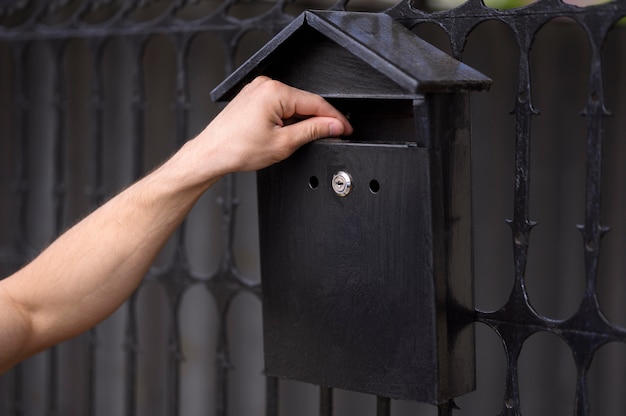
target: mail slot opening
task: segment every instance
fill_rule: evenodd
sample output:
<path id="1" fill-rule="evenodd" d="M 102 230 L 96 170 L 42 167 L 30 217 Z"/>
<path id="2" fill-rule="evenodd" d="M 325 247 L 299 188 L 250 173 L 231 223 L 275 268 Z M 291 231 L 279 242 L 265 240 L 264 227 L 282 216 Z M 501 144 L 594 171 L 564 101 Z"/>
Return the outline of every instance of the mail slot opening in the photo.
<path id="1" fill-rule="evenodd" d="M 347 116 L 354 129 L 354 133 L 349 139 L 355 141 L 378 142 L 382 141 L 393 142 L 410 140 L 415 138 L 415 129 L 413 101 L 406 99 L 377 99 L 365 98 L 361 99 L 349 98 L 327 98 L 327 101 Z"/>

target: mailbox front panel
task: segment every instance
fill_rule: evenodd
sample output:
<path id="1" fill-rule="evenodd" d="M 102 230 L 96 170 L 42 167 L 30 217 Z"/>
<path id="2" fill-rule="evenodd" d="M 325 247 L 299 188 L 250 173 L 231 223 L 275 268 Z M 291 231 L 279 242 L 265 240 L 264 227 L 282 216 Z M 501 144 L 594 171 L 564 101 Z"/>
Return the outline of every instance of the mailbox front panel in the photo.
<path id="1" fill-rule="evenodd" d="M 307 382 L 392 397 L 432 402 L 437 401 L 437 312 L 435 280 L 433 275 L 429 156 L 427 150 L 407 144 L 368 144 L 324 139 L 306 146 L 285 161 L 259 172 L 258 180 L 266 369 L 269 374 Z M 333 187 L 333 178 L 339 171 L 349 175 L 351 186 L 348 195 L 342 196 Z M 338 185 L 345 185 L 344 175 Z"/>

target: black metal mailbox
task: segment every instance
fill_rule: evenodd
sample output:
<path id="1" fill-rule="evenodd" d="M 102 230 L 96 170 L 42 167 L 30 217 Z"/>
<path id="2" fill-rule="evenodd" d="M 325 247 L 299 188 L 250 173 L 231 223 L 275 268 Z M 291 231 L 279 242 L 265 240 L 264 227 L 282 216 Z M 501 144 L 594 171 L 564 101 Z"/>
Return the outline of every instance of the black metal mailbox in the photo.
<path id="1" fill-rule="evenodd" d="M 385 14 L 338 12 L 305 12 L 212 92 L 214 100 L 228 100 L 248 81 L 261 74 L 322 95 L 349 117 L 356 131 L 349 139 L 323 139 L 299 149 L 292 157 L 258 173 L 258 188 L 266 370 L 268 374 L 388 397 L 438 403 L 473 390 L 475 386 L 471 212 L 469 90 L 487 88 L 491 80 L 423 41 Z"/>

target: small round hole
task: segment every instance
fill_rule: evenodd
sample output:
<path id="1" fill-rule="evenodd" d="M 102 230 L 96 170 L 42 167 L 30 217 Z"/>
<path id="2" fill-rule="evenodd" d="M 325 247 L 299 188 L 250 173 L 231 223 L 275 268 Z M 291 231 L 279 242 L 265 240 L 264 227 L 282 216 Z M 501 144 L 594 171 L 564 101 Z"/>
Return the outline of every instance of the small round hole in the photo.
<path id="1" fill-rule="evenodd" d="M 376 180 L 371 180 L 369 186 L 370 191 L 375 194 L 379 192 L 380 188 L 380 185 L 378 181 Z"/>
<path id="2" fill-rule="evenodd" d="M 319 181 L 317 177 L 315 176 L 311 176 L 309 179 L 309 187 L 312 189 L 316 189 L 319 185 Z"/>

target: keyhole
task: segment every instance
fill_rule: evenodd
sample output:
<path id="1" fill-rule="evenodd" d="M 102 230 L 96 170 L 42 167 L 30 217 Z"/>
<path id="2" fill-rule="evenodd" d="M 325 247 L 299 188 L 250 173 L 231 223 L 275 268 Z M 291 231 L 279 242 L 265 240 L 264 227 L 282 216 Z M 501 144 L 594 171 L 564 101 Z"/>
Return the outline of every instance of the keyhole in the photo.
<path id="1" fill-rule="evenodd" d="M 339 171 L 333 176 L 331 185 L 336 194 L 340 196 L 340 197 L 344 197 L 348 195 L 351 191 L 352 185 L 352 178 L 348 173 L 343 171 Z"/>

